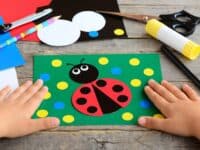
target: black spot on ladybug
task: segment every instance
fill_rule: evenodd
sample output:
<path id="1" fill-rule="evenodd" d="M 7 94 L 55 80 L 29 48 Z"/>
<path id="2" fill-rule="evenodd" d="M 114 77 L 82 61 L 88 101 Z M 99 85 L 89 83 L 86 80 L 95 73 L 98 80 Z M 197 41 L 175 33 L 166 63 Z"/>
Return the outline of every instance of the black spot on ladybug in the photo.
<path id="1" fill-rule="evenodd" d="M 80 89 L 80 92 L 83 94 L 89 94 L 91 90 L 89 89 L 91 88 L 85 87 L 84 87 Z"/>
<path id="2" fill-rule="evenodd" d="M 123 87 L 120 85 L 114 85 L 112 88 L 114 92 L 119 92 L 123 91 Z"/>
<path id="3" fill-rule="evenodd" d="M 121 95 L 116 99 L 120 102 L 126 102 L 128 99 L 128 97 L 124 95 Z"/>
<path id="4" fill-rule="evenodd" d="M 96 67 L 92 65 L 88 64 L 79 64 L 77 65 L 76 65 L 70 70 L 69 75 L 72 80 L 79 83 L 89 83 L 96 80 L 98 76 L 99 73 Z"/>
<path id="5" fill-rule="evenodd" d="M 95 93 L 97 97 L 98 102 L 101 108 L 103 113 L 107 114 L 108 113 L 114 112 L 121 108 L 122 107 L 115 102 L 108 96 L 102 92 L 102 91 L 97 88 L 98 87 L 93 86 Z"/>
<path id="6" fill-rule="evenodd" d="M 107 83 L 105 83 L 107 82 L 103 80 L 99 80 L 96 82 L 97 86 L 101 87 L 105 87 Z"/>
<path id="7" fill-rule="evenodd" d="M 97 112 L 97 108 L 95 106 L 91 106 L 87 108 L 87 110 L 89 113 L 93 113 Z"/>
<path id="8" fill-rule="evenodd" d="M 87 99 L 83 98 L 79 98 L 78 97 L 77 102 L 79 105 L 83 105 L 87 103 Z"/>

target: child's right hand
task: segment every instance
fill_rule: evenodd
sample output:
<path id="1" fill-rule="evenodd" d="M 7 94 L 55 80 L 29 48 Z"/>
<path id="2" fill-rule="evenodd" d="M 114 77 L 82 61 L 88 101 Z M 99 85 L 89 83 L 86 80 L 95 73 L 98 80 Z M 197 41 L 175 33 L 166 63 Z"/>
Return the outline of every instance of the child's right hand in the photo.
<path id="1" fill-rule="evenodd" d="M 144 127 L 148 128 L 162 131 L 178 135 L 185 136 L 194 136 L 200 139 L 200 98 L 198 94 L 190 87 L 188 85 L 184 85 L 182 89 L 183 90 L 181 90 L 174 85 L 166 81 L 164 81 L 160 84 L 153 80 L 149 80 L 149 84 L 145 89 L 146 94 L 147 94 L 150 99 L 154 104 L 163 114 L 166 118 L 164 119 L 155 118 L 151 117 L 141 117 L 139 120 L 139 124 Z"/>
<path id="2" fill-rule="evenodd" d="M 42 80 L 38 80 L 35 84 L 32 84 L 32 81 L 28 81 L 24 84 L 15 90 L 13 93 L 9 94 L 11 90 L 9 87 L 6 87 L 0 91 L 0 137 L 8 137 L 10 138 L 22 136 L 33 133 L 38 131 L 43 130 L 54 128 L 58 126 L 60 121 L 56 118 L 31 119 L 31 117 L 37 108 L 39 106 L 48 90 L 48 88 L 47 87 L 43 87 L 43 83 Z"/>

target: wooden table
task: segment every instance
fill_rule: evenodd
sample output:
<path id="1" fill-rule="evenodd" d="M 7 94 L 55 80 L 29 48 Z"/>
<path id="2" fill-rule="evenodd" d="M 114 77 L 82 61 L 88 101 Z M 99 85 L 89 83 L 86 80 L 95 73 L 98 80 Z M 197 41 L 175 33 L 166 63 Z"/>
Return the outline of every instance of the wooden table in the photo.
<path id="1" fill-rule="evenodd" d="M 200 148 L 200 143 L 198 140 L 190 138 L 185 138 L 174 136 L 160 132 L 149 130 L 136 126 L 121 127 L 119 126 L 108 126 L 98 127 L 61 127 L 55 130 L 42 132 L 26 137 L 9 140 L 6 139 L 0 140 L 0 149 L 5 150 L 128 150 L 132 149 L 149 150 L 155 150 L 159 149 L 168 150 L 172 149 L 175 150 L 184 150 L 188 149 L 195 150 Z M 137 53 L 156 52 L 161 54 L 162 71 L 163 71 L 164 78 L 178 85 L 184 83 L 193 84 L 159 51 L 160 43 L 157 41 L 152 39 L 145 34 L 144 29 L 144 25 L 131 21 L 124 20 L 130 39 L 126 39 L 122 40 L 118 39 L 92 42 L 88 42 L 78 43 L 71 46 L 59 48 L 49 47 L 44 45 L 31 42 L 19 42 L 18 45 L 22 52 L 27 62 L 27 64 L 23 67 L 17 68 L 18 75 L 20 83 L 32 78 L 32 56 L 35 54 L 57 54 L 100 53 Z M 184 9 L 196 15 L 200 16 L 200 0 L 123 0 L 119 0 L 120 8 L 122 12 L 143 13 L 154 15 L 169 13 L 175 12 Z M 192 69 L 195 74 L 200 78 L 200 57 L 198 60 L 190 62 L 183 59 L 187 66 Z M 194 34 L 190 38 L 199 43 L 200 43 L 200 25 Z"/>

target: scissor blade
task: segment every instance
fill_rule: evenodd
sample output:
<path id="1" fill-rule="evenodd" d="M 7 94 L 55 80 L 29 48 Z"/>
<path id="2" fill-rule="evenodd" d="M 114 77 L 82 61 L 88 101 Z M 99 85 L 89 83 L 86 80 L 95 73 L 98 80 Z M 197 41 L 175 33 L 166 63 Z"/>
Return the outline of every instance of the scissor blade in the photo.
<path id="1" fill-rule="evenodd" d="M 97 12 L 104 14 L 116 16 L 122 17 L 133 20 L 140 22 L 145 23 L 149 20 L 152 19 L 159 19 L 159 17 L 146 15 L 140 15 L 127 13 L 123 13 L 108 11 L 103 11 L 97 10 Z"/>

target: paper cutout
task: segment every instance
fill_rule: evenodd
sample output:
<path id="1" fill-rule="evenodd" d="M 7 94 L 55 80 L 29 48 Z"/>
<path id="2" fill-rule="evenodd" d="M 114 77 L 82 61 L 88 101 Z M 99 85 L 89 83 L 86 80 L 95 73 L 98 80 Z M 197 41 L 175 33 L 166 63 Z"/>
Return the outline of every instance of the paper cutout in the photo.
<path id="1" fill-rule="evenodd" d="M 83 11 L 78 13 L 72 18 L 72 22 L 78 25 L 81 31 L 90 32 L 94 31 L 98 31 L 104 28 L 104 27 L 106 23 L 106 21 L 104 17 L 100 14 L 93 11 Z"/>
<path id="2" fill-rule="evenodd" d="M 47 8 L 51 8 L 54 10 L 53 13 L 48 16 L 33 23 L 30 23 L 12 30 L 11 33 L 14 36 L 26 30 L 31 27 L 33 27 L 35 23 L 36 24 L 40 23 L 48 18 L 53 16 L 62 15 L 62 18 L 66 20 L 71 21 L 74 15 L 82 11 L 86 11 L 90 10 L 94 11 L 98 10 L 113 11 L 119 11 L 117 0 L 103 0 L 105 1 L 99 0 L 75 0 L 77 1 L 71 0 L 28 0 L 30 1 L 24 0 L 20 0 L 16 1 L 10 0 L 5 0 L 7 1 L 2 0 L 1 2 L 0 0 L 0 14 L 4 19 L 6 23 L 9 23 L 16 20 L 31 14 L 37 12 L 41 11 Z M 126 34 L 122 19 L 116 17 L 106 16 L 105 15 L 106 22 L 106 26 L 101 30 L 97 33 L 95 31 L 95 37 L 94 35 L 94 31 L 93 34 L 84 32 L 81 33 L 80 41 L 99 39 L 123 38 L 127 37 Z M 39 40 L 36 33 L 30 35 L 23 39 L 23 40 L 34 41 L 39 41 Z M 123 35 L 117 36 L 114 34 L 114 30 L 118 28 L 121 29 L 125 32 L 124 33 Z M 23 6 L 26 4 L 26 7 Z"/>
<path id="3" fill-rule="evenodd" d="M 1 0 L 0 3 L 0 14 L 5 22 L 5 23 L 9 23 L 15 21 L 31 14 L 35 13 L 38 8 L 44 6 L 46 6 L 50 4 L 51 0 L 28 0 L 30 1 L 24 0 L 19 0 L 15 1 L 11 0 Z M 14 36 L 18 35 L 20 33 L 25 31 L 31 27 L 35 26 L 34 25 L 34 23 L 29 23 L 21 27 L 15 29 L 11 31 L 11 35 Z M 23 40 L 34 41 L 39 41 L 35 32 L 34 34 L 32 34 L 23 39 Z"/>
<path id="4" fill-rule="evenodd" d="M 25 62 L 18 48 L 17 48 L 15 43 L 14 43 L 10 45 L 0 49 L 0 70 L 1 70 L 14 67 L 20 66 L 24 64 L 25 64 Z M 8 33 L 4 33 L 6 34 L 0 34 L 0 43 L 2 43 L 6 41 L 7 39 L 11 38 L 10 34 Z M 0 18 L 0 24 L 3 24 L 3 21 L 1 17 Z"/>
<path id="5" fill-rule="evenodd" d="M 72 97 L 72 103 L 75 108 L 79 111 L 87 115 L 96 116 L 102 116 L 102 115 L 114 112 L 123 107 L 126 107 L 129 103 L 131 99 L 132 95 L 127 85 L 120 81 L 119 80 L 106 78 L 101 79 L 97 79 L 99 74 L 97 68 L 94 66 L 90 64 L 86 64 L 82 63 L 74 66 L 73 67 L 70 71 L 69 75 L 72 80 L 79 83 L 83 83 L 74 93 Z"/>
<path id="6" fill-rule="evenodd" d="M 148 80 L 152 78 L 159 82 L 162 80 L 160 65 L 159 55 L 155 54 L 101 54 L 97 55 L 64 55 L 42 56 L 34 56 L 34 80 L 40 78 L 44 80 L 44 84 L 49 87 L 49 91 L 42 104 L 38 109 L 33 116 L 33 118 L 39 118 L 43 117 L 54 116 L 59 118 L 62 126 L 73 125 L 73 126 L 84 125 L 128 125 L 137 124 L 137 119 L 141 116 L 153 116 L 159 114 L 159 112 L 148 99 L 144 92 L 144 86 L 147 85 Z"/>
<path id="7" fill-rule="evenodd" d="M 119 12 L 119 8 L 117 2 L 117 0 L 103 0 L 105 1 L 99 0 L 75 0 L 77 1 L 71 0 L 52 0 L 51 4 L 48 6 L 42 7 L 37 10 L 37 11 L 41 11 L 42 10 L 50 7 L 51 8 L 54 10 L 52 14 L 50 14 L 50 16 L 57 15 L 62 15 L 62 18 L 68 20 L 72 20 L 73 17 L 78 13 L 84 11 L 94 11 L 99 10 L 110 11 L 114 11 Z M 105 15 L 104 17 L 106 21 L 106 25 L 105 26 L 102 30 L 98 31 L 99 36 L 95 36 L 95 38 L 92 37 L 94 36 L 90 36 L 91 34 L 84 32 L 81 33 L 80 41 L 90 40 L 97 39 L 106 39 L 119 38 L 123 38 L 127 37 L 124 25 L 122 19 L 118 17 L 116 17 Z M 117 36 L 114 34 L 114 30 L 116 29 L 120 29 L 124 31 L 124 34 L 118 35 Z M 85 20 L 85 22 L 90 22 L 89 20 Z M 96 22 L 92 22 L 93 24 Z"/>
<path id="8" fill-rule="evenodd" d="M 9 69 L 8 69 L 0 71 L 0 90 L 5 87 L 8 86 L 9 86 L 13 89 L 11 90 L 14 90 L 19 86 L 16 72 L 15 68 L 11 68 Z"/>
<path id="9" fill-rule="evenodd" d="M 74 43 L 79 39 L 80 35 L 80 30 L 77 25 L 69 21 L 65 20 L 59 20 L 54 23 L 38 31 L 38 36 L 41 41 L 49 45 L 54 46 L 64 46 L 69 45 Z"/>

